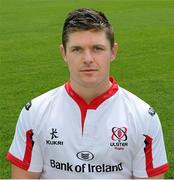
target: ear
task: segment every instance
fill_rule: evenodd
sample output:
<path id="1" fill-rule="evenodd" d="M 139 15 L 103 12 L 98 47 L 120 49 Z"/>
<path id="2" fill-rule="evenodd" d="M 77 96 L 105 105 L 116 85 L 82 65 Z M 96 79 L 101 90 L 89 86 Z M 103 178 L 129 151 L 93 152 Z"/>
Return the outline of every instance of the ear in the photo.
<path id="1" fill-rule="evenodd" d="M 116 43 L 114 43 L 114 45 L 111 50 L 111 62 L 116 58 L 118 49 L 118 44 Z"/>
<path id="2" fill-rule="evenodd" d="M 61 44 L 59 48 L 61 54 L 65 62 L 67 63 L 66 55 L 66 51 L 63 45 Z"/>

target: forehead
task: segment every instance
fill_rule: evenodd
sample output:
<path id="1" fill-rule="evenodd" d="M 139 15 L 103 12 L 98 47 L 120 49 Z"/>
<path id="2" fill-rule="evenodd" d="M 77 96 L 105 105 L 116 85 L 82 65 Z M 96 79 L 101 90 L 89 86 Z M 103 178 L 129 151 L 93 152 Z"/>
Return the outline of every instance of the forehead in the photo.
<path id="1" fill-rule="evenodd" d="M 69 47 L 77 45 L 79 46 L 92 45 L 99 44 L 107 46 L 110 45 L 109 40 L 107 39 L 105 31 L 96 31 L 88 30 L 86 31 L 79 31 L 73 32 L 68 35 L 67 48 L 69 45 Z"/>

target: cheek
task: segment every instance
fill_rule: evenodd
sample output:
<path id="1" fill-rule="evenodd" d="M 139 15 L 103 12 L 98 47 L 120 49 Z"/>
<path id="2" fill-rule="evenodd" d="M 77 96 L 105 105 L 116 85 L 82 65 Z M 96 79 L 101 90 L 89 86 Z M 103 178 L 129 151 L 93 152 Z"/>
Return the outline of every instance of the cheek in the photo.
<path id="1" fill-rule="evenodd" d="M 103 56 L 99 59 L 99 63 L 102 68 L 103 66 L 103 69 L 106 69 L 110 67 L 111 59 L 107 56 Z"/>
<path id="2" fill-rule="evenodd" d="M 73 73 L 74 72 L 78 71 L 79 65 L 74 59 L 73 60 L 69 60 L 68 65 L 69 71 Z"/>

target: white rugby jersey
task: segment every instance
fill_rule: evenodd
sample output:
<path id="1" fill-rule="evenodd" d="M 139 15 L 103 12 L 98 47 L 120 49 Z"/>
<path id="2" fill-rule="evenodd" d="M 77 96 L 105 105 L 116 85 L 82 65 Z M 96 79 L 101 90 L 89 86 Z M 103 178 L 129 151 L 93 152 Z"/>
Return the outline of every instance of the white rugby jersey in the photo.
<path id="1" fill-rule="evenodd" d="M 159 119 L 153 108 L 131 93 L 118 86 L 115 81 L 111 78 L 112 87 L 106 92 L 96 98 L 89 104 L 88 104 L 78 95 L 72 90 L 69 82 L 62 86 L 48 92 L 34 99 L 23 108 L 19 117 L 14 138 L 11 146 L 6 158 L 17 166 L 28 171 L 35 172 L 42 172 L 41 178 L 54 178 L 58 179 L 69 178 L 104 178 L 108 179 L 117 178 L 132 178 L 132 176 L 141 177 L 150 177 L 163 173 L 169 169 L 167 161 L 162 131 Z"/>

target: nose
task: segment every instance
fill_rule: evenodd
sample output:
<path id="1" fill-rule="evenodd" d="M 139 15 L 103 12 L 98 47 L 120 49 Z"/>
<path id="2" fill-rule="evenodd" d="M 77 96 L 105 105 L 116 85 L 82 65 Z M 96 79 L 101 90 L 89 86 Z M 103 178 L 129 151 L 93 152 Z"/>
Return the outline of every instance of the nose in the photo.
<path id="1" fill-rule="evenodd" d="M 94 61 L 94 57 L 91 51 L 90 50 L 86 50 L 83 55 L 82 60 L 83 58 L 83 63 L 86 64 L 90 64 Z"/>

